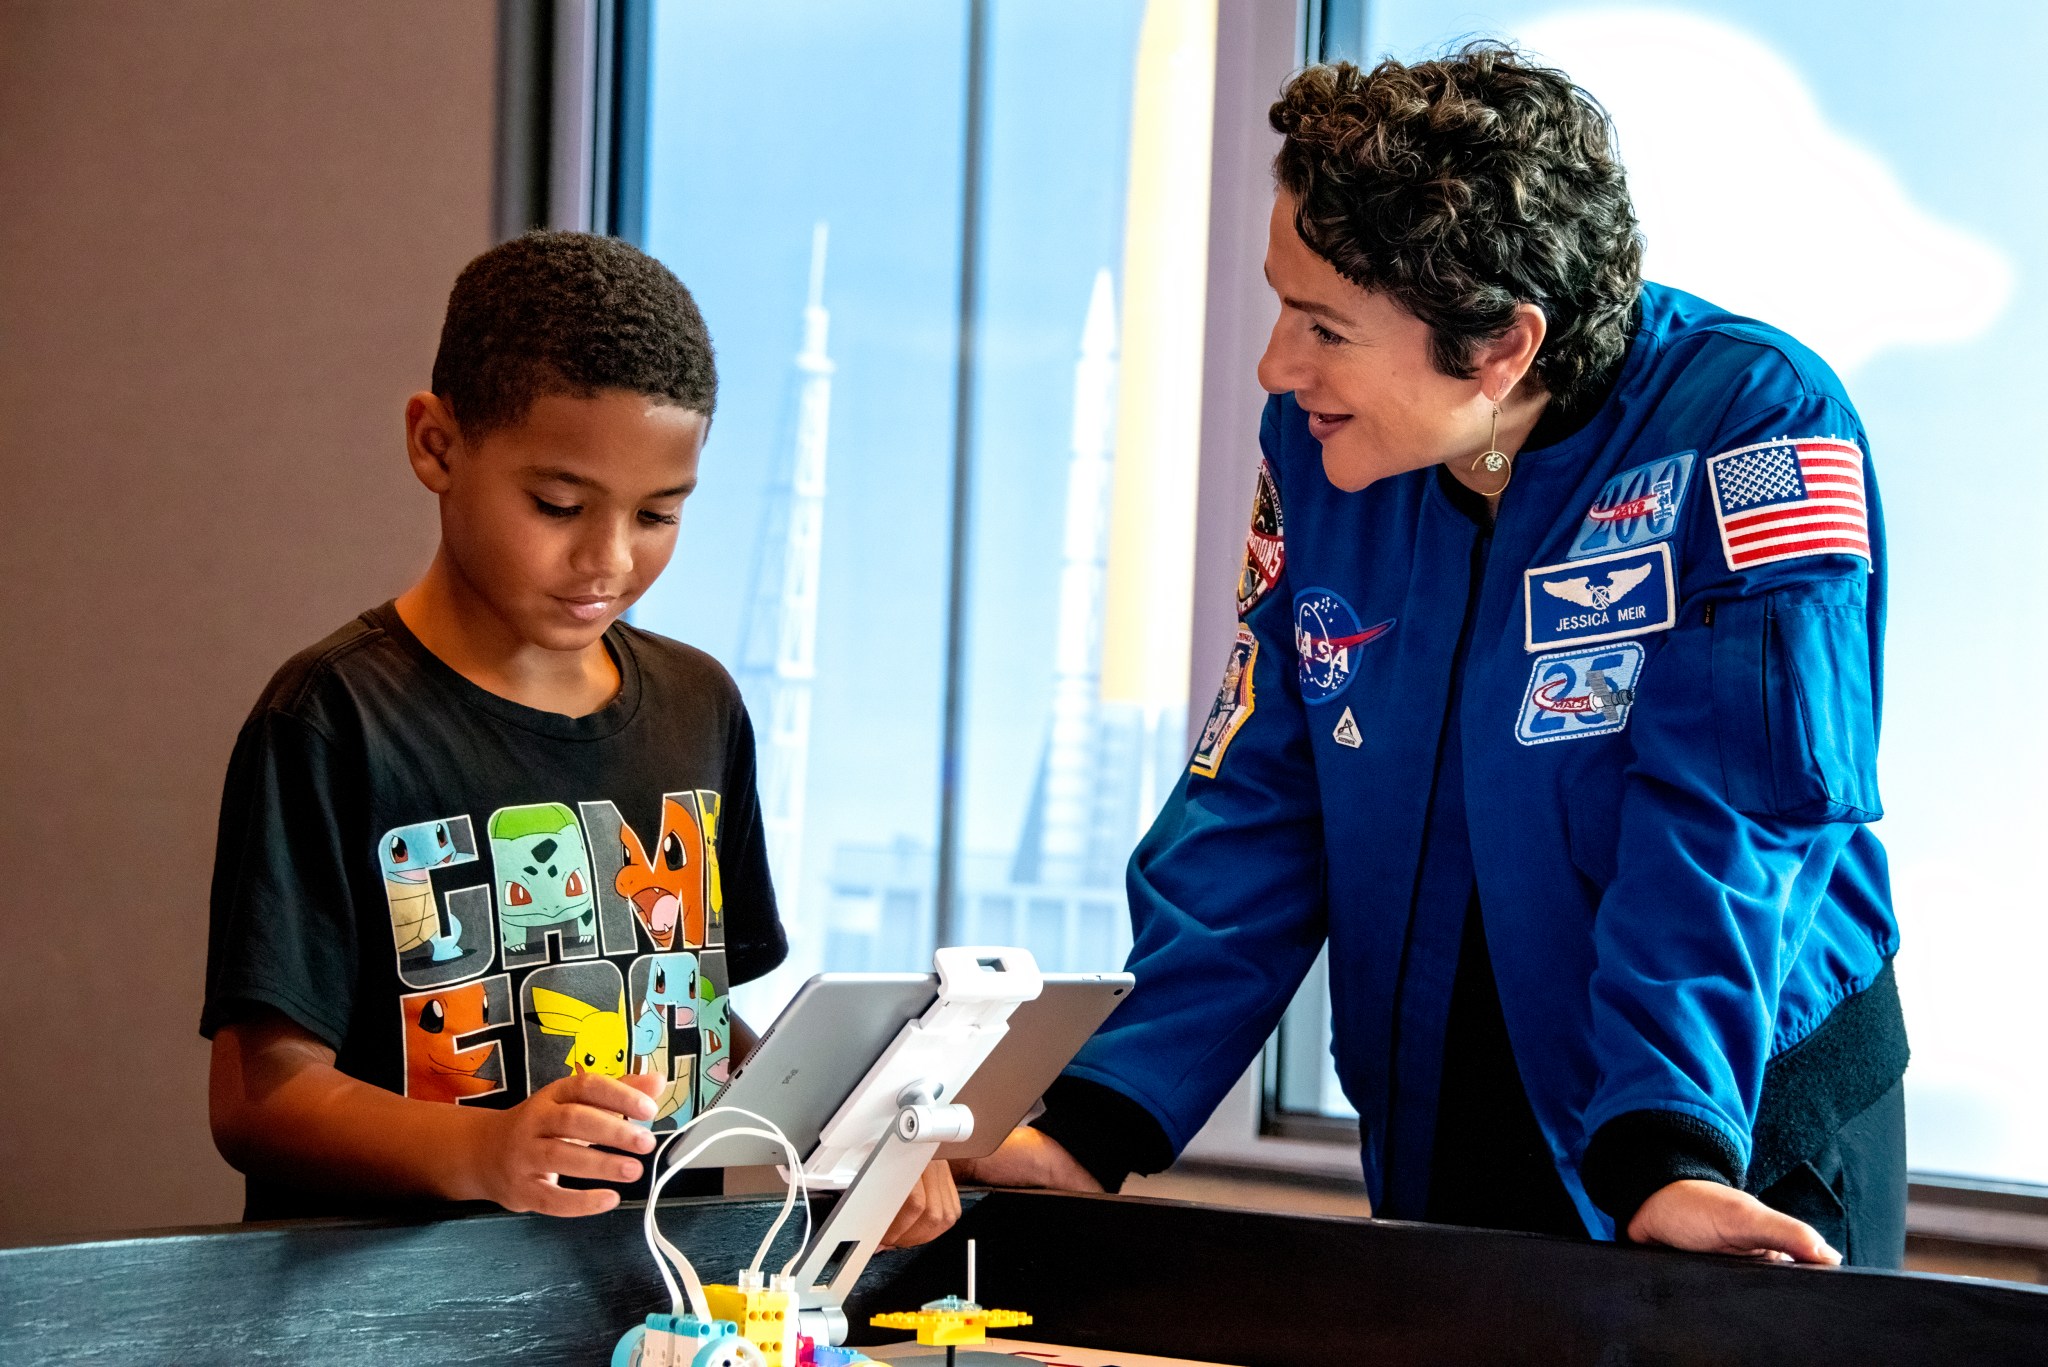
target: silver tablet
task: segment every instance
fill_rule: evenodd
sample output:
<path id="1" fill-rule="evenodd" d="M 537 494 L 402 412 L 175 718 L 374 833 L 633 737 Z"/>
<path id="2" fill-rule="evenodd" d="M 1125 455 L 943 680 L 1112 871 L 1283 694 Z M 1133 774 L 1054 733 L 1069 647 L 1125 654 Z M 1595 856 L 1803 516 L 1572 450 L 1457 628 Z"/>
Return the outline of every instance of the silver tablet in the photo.
<path id="1" fill-rule="evenodd" d="M 1031 1111 L 1051 1083 L 1129 993 L 1136 980 L 1129 973 L 1046 974 L 1042 996 L 1019 1005 L 1010 1017 L 1008 1033 L 954 1099 L 974 1112 L 976 1129 L 969 1140 L 942 1146 L 937 1157 L 948 1159 L 978 1158 L 992 1152 Z"/>
<path id="2" fill-rule="evenodd" d="M 735 1113 L 721 1123 L 718 1112 L 741 1107 L 769 1118 L 783 1129 L 801 1156 L 809 1157 L 821 1130 L 906 1023 L 919 1017 L 936 1000 L 937 980 L 933 974 L 824 973 L 809 979 L 769 1028 L 707 1116 L 681 1143 L 690 1148 L 713 1133 L 752 1123 Z M 943 1158 L 977 1157 L 992 1151 L 1038 1100 L 1047 1086 L 1135 984 L 1130 974 L 1045 974 L 1042 994 L 1013 1011 L 1007 1034 L 957 1097 L 977 1118 L 973 1138 L 941 1149 Z M 688 1167 L 756 1166 L 784 1162 L 783 1152 L 773 1141 L 738 1136 L 706 1149 Z"/>

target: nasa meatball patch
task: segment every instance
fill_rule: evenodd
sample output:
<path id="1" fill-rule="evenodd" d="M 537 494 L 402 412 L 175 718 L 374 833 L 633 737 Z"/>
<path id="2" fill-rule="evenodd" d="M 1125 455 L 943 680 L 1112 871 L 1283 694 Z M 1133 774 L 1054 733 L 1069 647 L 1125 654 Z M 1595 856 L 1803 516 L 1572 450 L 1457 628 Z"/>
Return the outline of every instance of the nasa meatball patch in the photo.
<path id="1" fill-rule="evenodd" d="M 1283 514 L 1277 487 L 1269 463 L 1262 459 L 1259 465 L 1257 487 L 1237 594 L 1237 609 L 1240 617 L 1244 616 L 1274 588 L 1284 568 L 1286 558 Z"/>
<path id="2" fill-rule="evenodd" d="M 1633 704 L 1644 658 L 1643 647 L 1630 641 L 1610 647 L 1546 654 L 1534 661 L 1529 687 L 1516 725 L 1516 740 L 1529 746 L 1617 732 L 1625 729 Z"/>
<path id="3" fill-rule="evenodd" d="M 1670 629 L 1675 624 L 1675 584 L 1669 543 L 1660 542 L 1644 548 L 1526 570 L 1525 575 L 1525 649 L 1532 653 L 1565 645 L 1589 645 Z"/>
<path id="4" fill-rule="evenodd" d="M 1313 706 L 1328 703 L 1342 694 L 1351 685 L 1361 649 L 1384 636 L 1396 624 L 1393 618 L 1362 628 L 1358 615 L 1344 598 L 1328 588 L 1311 587 L 1297 594 L 1294 600 L 1299 682 L 1304 703 Z"/>

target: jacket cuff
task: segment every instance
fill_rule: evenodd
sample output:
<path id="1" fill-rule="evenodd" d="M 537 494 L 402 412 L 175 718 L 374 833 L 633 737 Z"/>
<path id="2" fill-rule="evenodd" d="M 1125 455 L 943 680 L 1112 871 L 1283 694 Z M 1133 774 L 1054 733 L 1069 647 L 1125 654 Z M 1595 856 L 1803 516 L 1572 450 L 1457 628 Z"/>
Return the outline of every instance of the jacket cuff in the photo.
<path id="1" fill-rule="evenodd" d="M 1734 1144 L 1717 1127 L 1696 1117 L 1678 1112 L 1646 1110 L 1626 1113 L 1600 1126 L 1588 1144 L 1579 1171 L 1590 1200 L 1616 1222 L 1617 1237 L 1625 1241 L 1627 1227 L 1642 1204 L 1659 1189 L 1678 1180 L 1705 1180 L 1739 1188 L 1744 1168 Z"/>
<path id="2" fill-rule="evenodd" d="M 1108 1192 L 1117 1192 L 1131 1173 L 1155 1173 L 1171 1165 L 1176 1155 L 1160 1122 L 1141 1104 L 1106 1085 L 1064 1074 L 1053 1082 L 1044 1096 L 1045 1111 L 1028 1124 L 1059 1143 Z"/>

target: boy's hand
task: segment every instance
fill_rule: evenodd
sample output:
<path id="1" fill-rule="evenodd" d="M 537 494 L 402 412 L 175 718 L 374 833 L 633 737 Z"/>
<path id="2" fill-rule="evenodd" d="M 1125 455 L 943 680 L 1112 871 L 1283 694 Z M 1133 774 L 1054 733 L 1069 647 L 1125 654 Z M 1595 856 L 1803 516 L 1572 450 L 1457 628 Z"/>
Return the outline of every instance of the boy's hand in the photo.
<path id="1" fill-rule="evenodd" d="M 602 1213 L 617 1207 L 621 1195 L 614 1189 L 576 1190 L 559 1186 L 561 1176 L 616 1182 L 637 1181 L 644 1165 L 637 1159 L 599 1150 L 593 1144 L 644 1155 L 653 1151 L 657 1137 L 628 1119 L 653 1120 L 660 1079 L 652 1074 L 632 1074 L 621 1080 L 581 1073 L 547 1085 L 510 1110 L 491 1114 L 498 1123 L 483 1131 L 469 1162 L 479 1195 L 513 1211 L 568 1217 Z"/>

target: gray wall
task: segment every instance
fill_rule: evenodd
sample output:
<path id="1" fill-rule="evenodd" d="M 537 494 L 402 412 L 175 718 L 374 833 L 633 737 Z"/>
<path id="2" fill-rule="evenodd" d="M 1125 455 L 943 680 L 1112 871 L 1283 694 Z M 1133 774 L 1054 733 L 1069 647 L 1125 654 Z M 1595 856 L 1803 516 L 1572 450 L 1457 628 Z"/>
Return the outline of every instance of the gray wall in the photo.
<path id="1" fill-rule="evenodd" d="M 241 1184 L 210 1146 L 205 1113 L 206 1045 L 196 1036 L 218 783 L 237 726 L 269 673 L 291 653 L 409 582 L 433 547 L 432 504 L 403 464 L 401 403 L 427 380 L 444 295 L 457 269 L 490 241 L 495 5 L 480 0 L 0 0 L 0 911 L 0 1240 L 237 1218 Z"/>

